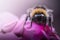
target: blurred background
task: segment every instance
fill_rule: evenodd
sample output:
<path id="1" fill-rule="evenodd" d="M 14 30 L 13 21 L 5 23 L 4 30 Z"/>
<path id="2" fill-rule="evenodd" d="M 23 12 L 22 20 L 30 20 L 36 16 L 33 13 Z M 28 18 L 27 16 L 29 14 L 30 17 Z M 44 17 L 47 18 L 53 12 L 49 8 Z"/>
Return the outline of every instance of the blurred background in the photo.
<path id="1" fill-rule="evenodd" d="M 4 12 L 6 12 L 11 13 L 16 16 L 20 18 L 20 16 L 28 12 L 26 12 L 27 9 L 32 7 L 36 5 L 44 5 L 53 10 L 54 19 L 54 23 L 53 24 L 58 34 L 60 35 L 60 0 L 0 0 L 0 15 Z M 4 13 L 4 14 L 5 14 L 6 13 Z M 7 15 L 7 17 L 8 17 L 8 16 Z"/>

